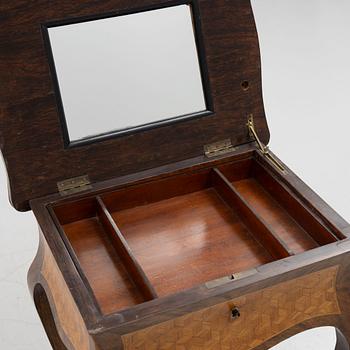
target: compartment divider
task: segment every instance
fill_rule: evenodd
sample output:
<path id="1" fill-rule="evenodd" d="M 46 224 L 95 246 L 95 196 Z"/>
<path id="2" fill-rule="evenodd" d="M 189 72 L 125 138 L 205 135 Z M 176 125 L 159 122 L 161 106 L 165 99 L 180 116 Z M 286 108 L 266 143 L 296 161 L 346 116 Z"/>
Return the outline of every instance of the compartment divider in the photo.
<path id="1" fill-rule="evenodd" d="M 290 214 L 303 228 L 313 239 L 318 245 L 325 245 L 335 242 L 340 239 L 324 225 L 322 221 L 315 216 L 306 206 L 289 191 L 286 186 L 279 182 L 273 175 L 269 174 L 267 169 L 259 163 L 256 163 L 253 170 L 256 179 L 261 183 L 263 183 L 266 190 L 277 199 Z M 342 240 L 344 237 L 340 237 Z"/>
<path id="2" fill-rule="evenodd" d="M 267 224 L 238 192 L 223 174 L 217 168 L 213 168 L 212 173 L 212 184 L 214 188 L 223 200 L 233 209 L 234 209 L 240 218 L 254 236 L 257 241 L 271 254 L 273 258 L 278 259 L 285 258 L 295 254 L 274 232 L 271 227 Z"/>
<path id="3" fill-rule="evenodd" d="M 120 258 L 131 279 L 138 288 L 147 301 L 159 298 L 153 286 L 141 266 L 138 262 L 133 254 L 131 249 L 128 244 L 101 198 L 97 195 L 96 199 L 97 205 L 97 214 L 101 223 L 103 226 Z"/>

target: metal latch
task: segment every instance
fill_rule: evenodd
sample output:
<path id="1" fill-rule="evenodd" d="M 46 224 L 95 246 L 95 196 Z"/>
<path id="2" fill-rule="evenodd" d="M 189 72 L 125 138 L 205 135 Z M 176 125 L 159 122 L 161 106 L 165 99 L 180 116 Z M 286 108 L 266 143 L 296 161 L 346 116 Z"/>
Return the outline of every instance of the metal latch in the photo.
<path id="1" fill-rule="evenodd" d="M 229 153 L 235 151 L 236 148 L 233 146 L 230 139 L 226 139 L 221 141 L 210 144 L 204 146 L 204 150 L 205 156 L 209 158 Z"/>
<path id="2" fill-rule="evenodd" d="M 69 179 L 64 180 L 57 183 L 58 190 L 62 197 L 63 196 L 73 194 L 87 190 L 92 188 L 88 175 L 84 175 L 84 176 L 77 177 Z"/>
<path id="3" fill-rule="evenodd" d="M 254 120 L 253 115 L 252 114 L 248 116 L 248 120 L 247 125 L 249 132 L 251 138 L 255 140 L 261 153 L 271 162 L 273 166 L 283 173 L 287 173 L 286 169 L 285 168 L 276 158 L 272 156 L 268 147 L 268 146 L 264 145 L 259 138 L 255 129 Z"/>
<path id="4" fill-rule="evenodd" d="M 210 281 L 206 282 L 205 285 L 208 289 L 212 289 L 226 284 L 235 281 L 248 277 L 255 275 L 258 272 L 256 268 L 254 268 L 241 272 L 232 274 L 232 275 L 220 278 Z"/>

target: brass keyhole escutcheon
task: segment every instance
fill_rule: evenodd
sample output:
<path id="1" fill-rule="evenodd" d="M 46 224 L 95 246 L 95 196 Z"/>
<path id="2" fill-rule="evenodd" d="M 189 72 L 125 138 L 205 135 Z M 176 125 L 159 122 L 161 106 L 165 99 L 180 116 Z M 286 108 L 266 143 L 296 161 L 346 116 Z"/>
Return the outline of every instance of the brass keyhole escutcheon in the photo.
<path id="1" fill-rule="evenodd" d="M 241 315 L 239 309 L 237 307 L 233 307 L 231 311 L 231 319 L 234 320 L 238 319 L 240 316 Z"/>

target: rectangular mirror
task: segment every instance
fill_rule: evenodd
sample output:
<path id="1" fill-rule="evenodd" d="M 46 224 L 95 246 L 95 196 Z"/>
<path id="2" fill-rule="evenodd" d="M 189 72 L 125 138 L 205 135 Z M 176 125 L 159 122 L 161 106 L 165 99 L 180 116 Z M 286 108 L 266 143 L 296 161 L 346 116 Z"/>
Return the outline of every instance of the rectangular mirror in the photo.
<path id="1" fill-rule="evenodd" d="M 176 121 L 208 114 L 208 98 L 205 65 L 197 44 L 200 40 L 196 31 L 196 22 L 192 4 L 184 4 L 118 16 L 64 24 L 48 25 L 46 33 L 50 47 L 53 70 L 66 146 L 94 141 Z"/>

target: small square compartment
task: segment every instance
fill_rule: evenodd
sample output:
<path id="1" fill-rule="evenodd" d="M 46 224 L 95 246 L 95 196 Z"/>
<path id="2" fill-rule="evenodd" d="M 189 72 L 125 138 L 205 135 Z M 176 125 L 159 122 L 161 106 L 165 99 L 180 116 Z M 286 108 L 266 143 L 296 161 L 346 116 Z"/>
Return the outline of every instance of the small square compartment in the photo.
<path id="1" fill-rule="evenodd" d="M 108 313 L 135 305 L 144 302 L 147 298 L 141 289 L 137 287 L 129 275 L 128 268 L 125 264 L 122 256 L 116 250 L 109 234 L 98 211 L 98 201 L 94 198 L 72 203 L 55 208 L 55 212 L 64 233 L 63 237 L 77 266 L 80 273 L 88 282 L 103 312 Z"/>

